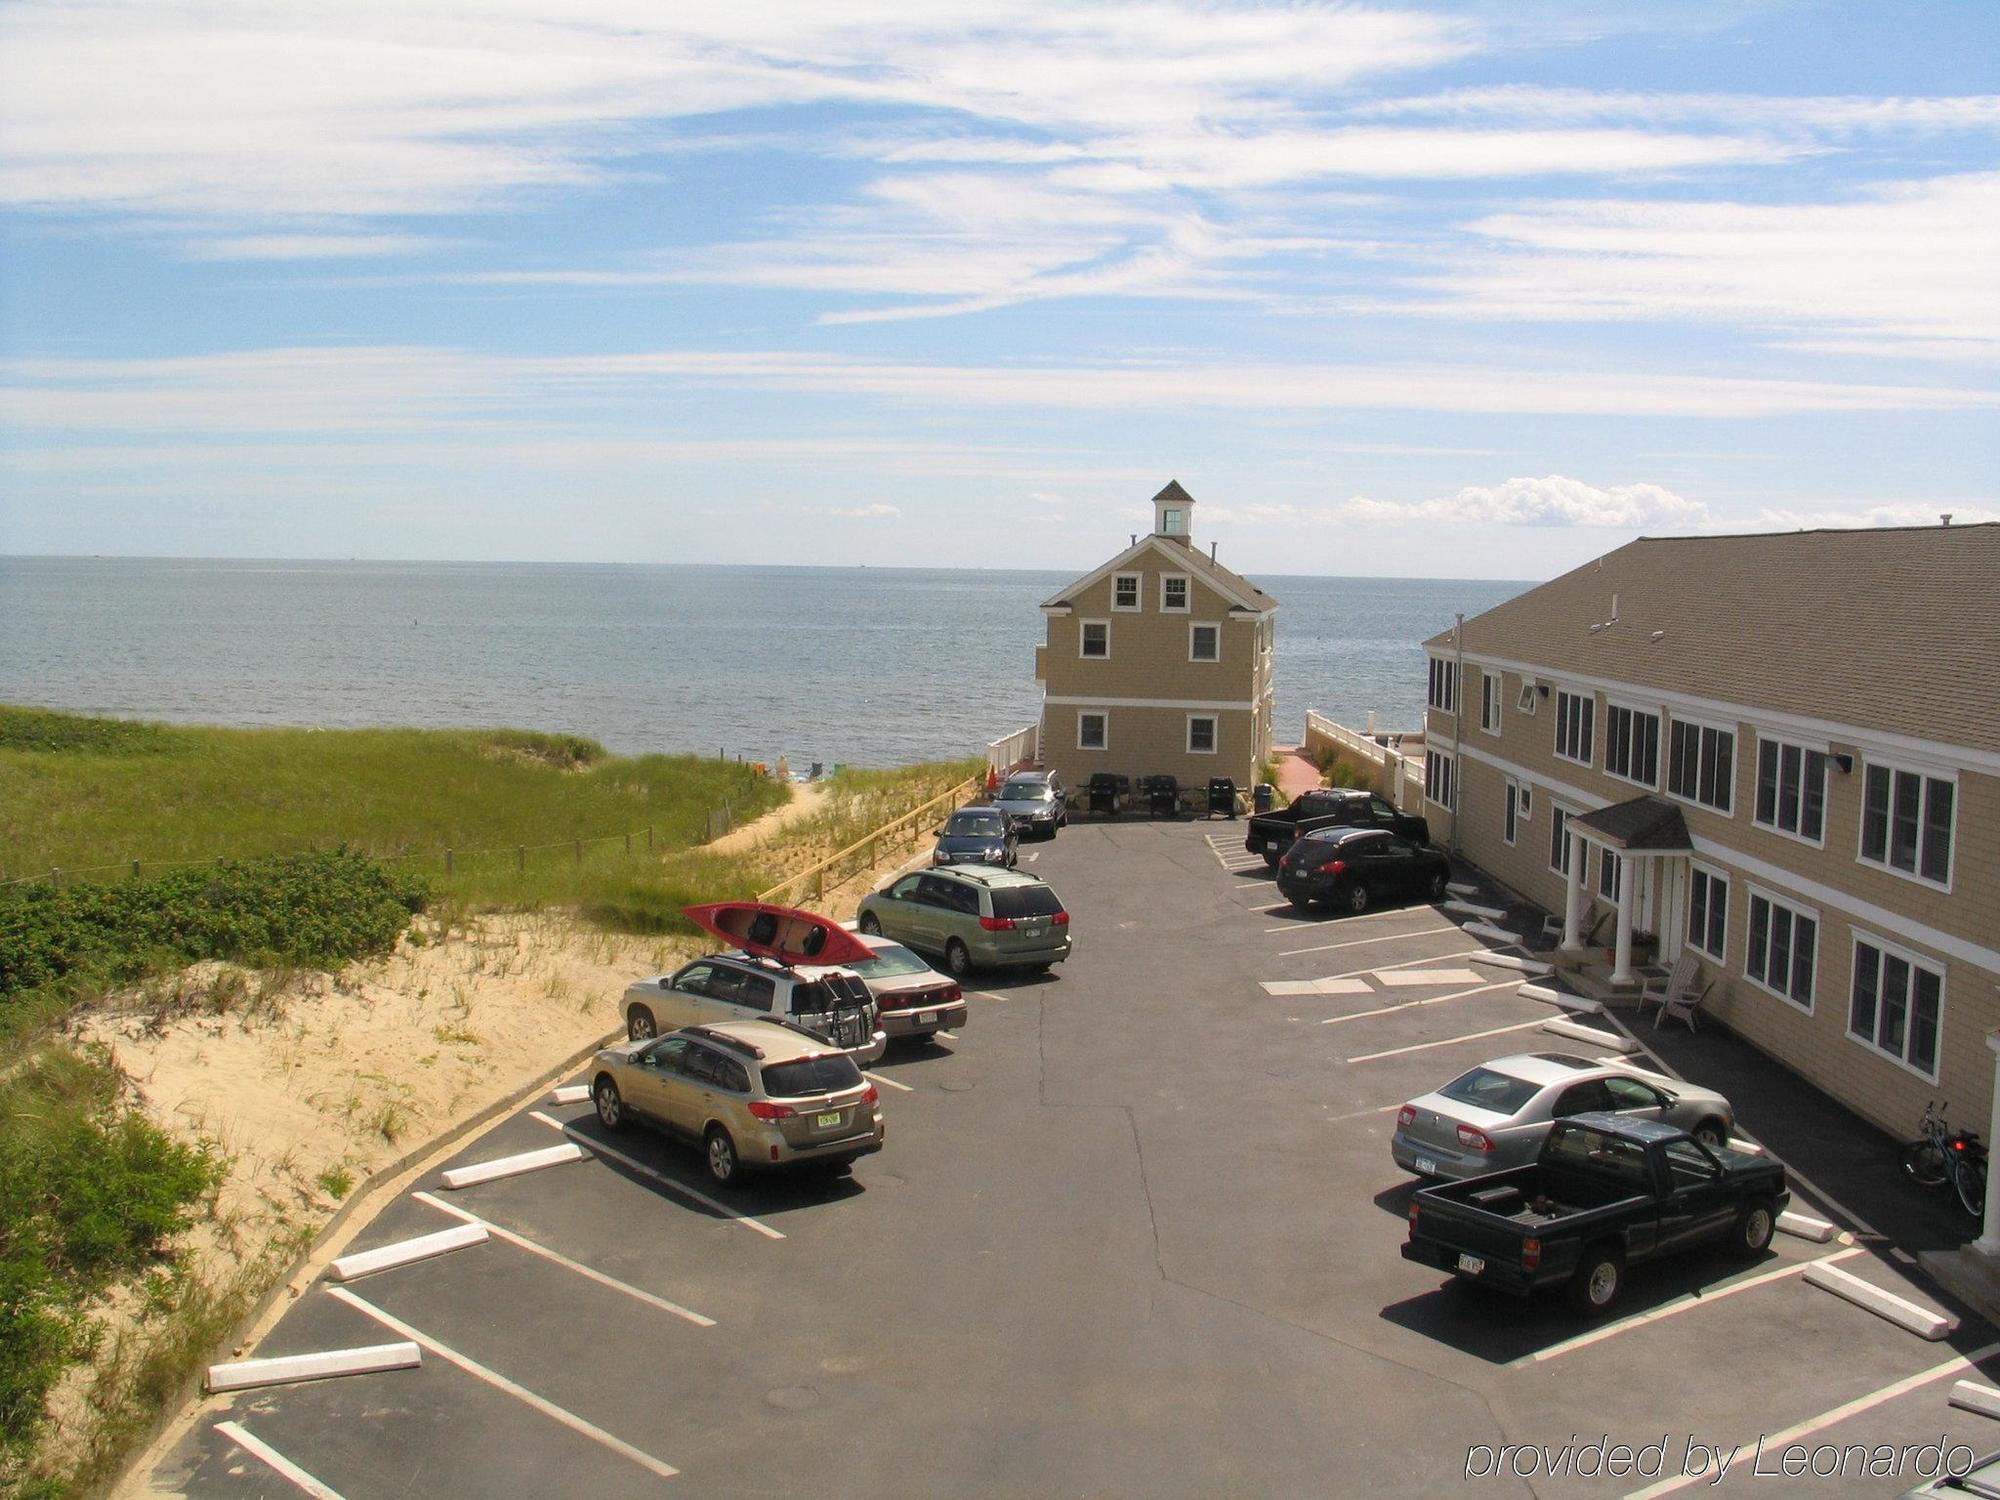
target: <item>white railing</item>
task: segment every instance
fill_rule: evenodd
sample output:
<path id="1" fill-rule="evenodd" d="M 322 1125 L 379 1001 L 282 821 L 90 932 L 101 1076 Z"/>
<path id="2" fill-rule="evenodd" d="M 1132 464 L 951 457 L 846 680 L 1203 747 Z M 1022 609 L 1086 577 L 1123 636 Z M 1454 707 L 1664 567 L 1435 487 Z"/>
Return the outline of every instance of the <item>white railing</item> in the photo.
<path id="1" fill-rule="evenodd" d="M 1025 762 L 1039 762 L 1039 723 L 1029 725 L 989 744 L 987 748 L 987 763 L 994 771 L 1003 773 Z"/>
<path id="2" fill-rule="evenodd" d="M 1384 767 L 1390 772 L 1396 806 L 1403 810 L 1421 805 L 1424 769 L 1422 730 L 1393 733 L 1377 732 L 1388 744 L 1379 743 L 1378 738 L 1346 727 L 1312 710 L 1307 711 L 1303 745 L 1309 752 L 1318 747 L 1338 748 L 1365 762 Z"/>

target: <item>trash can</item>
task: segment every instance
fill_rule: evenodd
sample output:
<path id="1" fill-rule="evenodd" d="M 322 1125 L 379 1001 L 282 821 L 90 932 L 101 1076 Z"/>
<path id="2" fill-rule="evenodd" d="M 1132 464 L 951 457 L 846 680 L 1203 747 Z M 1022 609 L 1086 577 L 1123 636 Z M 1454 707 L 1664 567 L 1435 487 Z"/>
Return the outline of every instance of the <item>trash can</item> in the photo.
<path id="1" fill-rule="evenodd" d="M 1232 819 L 1236 817 L 1236 788 L 1232 778 L 1209 778 L 1207 785 L 1207 817 L 1220 812 Z"/>
<path id="2" fill-rule="evenodd" d="M 1151 814 L 1155 816 L 1175 816 L 1178 812 L 1179 791 L 1176 777 L 1169 775 L 1153 775 L 1144 779 Z"/>
<path id="3" fill-rule="evenodd" d="M 1253 796 L 1253 812 L 1259 814 L 1271 812 L 1275 802 L 1275 787 L 1269 782 L 1261 782 L 1255 785 Z"/>
<path id="4" fill-rule="evenodd" d="M 1114 817 L 1118 810 L 1119 803 L 1129 787 L 1129 778 L 1115 773 L 1100 772 L 1091 774 L 1087 786 L 1087 801 L 1089 810 L 1093 813 Z"/>

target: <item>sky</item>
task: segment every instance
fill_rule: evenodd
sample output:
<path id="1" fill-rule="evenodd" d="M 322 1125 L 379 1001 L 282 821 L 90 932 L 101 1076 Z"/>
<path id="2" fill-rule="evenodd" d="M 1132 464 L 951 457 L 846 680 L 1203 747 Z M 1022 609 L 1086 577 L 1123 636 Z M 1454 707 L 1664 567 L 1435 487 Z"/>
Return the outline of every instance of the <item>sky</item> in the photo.
<path id="1" fill-rule="evenodd" d="M 2000 4 L 1712 0 L 1265 4 L 652 0 L 4 2 L 0 4 L 0 554 L 1092 567 L 1151 524 L 1150 496 L 1172 478 L 1195 496 L 1194 539 L 1247 573 L 1547 578 L 1639 535 L 2000 519 Z"/>

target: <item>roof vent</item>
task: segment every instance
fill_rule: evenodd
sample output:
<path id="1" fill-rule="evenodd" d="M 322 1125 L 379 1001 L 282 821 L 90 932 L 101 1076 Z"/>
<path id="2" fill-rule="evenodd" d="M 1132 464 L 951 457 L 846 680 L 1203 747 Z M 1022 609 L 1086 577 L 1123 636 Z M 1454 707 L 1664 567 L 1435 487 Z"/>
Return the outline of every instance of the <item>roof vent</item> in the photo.
<path id="1" fill-rule="evenodd" d="M 1211 545 L 1211 563 L 1216 563 L 1216 557 L 1218 544 L 1212 540 Z"/>
<path id="2" fill-rule="evenodd" d="M 1603 622 L 1593 623 L 1588 627 L 1588 633 L 1595 634 L 1601 631 L 1604 627 Z"/>
<path id="3" fill-rule="evenodd" d="M 1941 524 L 1947 528 L 1951 524 L 1953 513 L 1941 513 L 1940 518 Z"/>

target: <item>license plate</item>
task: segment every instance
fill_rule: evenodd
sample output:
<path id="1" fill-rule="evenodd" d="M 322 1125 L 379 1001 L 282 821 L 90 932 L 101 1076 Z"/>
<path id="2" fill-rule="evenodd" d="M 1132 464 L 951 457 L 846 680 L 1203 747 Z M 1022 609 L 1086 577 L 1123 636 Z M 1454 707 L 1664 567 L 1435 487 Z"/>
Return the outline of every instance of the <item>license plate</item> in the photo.
<path id="1" fill-rule="evenodd" d="M 1025 937 L 1040 937 L 1047 931 L 1046 927 L 1039 924 L 1029 926 L 1025 926 L 1020 929 Z"/>
<path id="2" fill-rule="evenodd" d="M 1482 1273 L 1486 1263 L 1482 1258 L 1462 1253 L 1457 1256 L 1457 1269 L 1462 1272 L 1474 1275 Z"/>
<path id="3" fill-rule="evenodd" d="M 1436 1175 L 1437 1167 L 1435 1160 L 1427 1157 L 1417 1157 L 1416 1162 L 1416 1169 L 1418 1173 L 1425 1175 Z"/>
<path id="4" fill-rule="evenodd" d="M 816 1128 L 824 1129 L 838 1127 L 842 1120 L 842 1112 L 835 1111 L 816 1115 L 815 1120 Z"/>
<path id="5" fill-rule="evenodd" d="M 934 1011 L 919 1012 L 916 1019 L 919 1024 L 928 1024 L 935 1023 L 938 1019 L 938 1013 Z"/>

